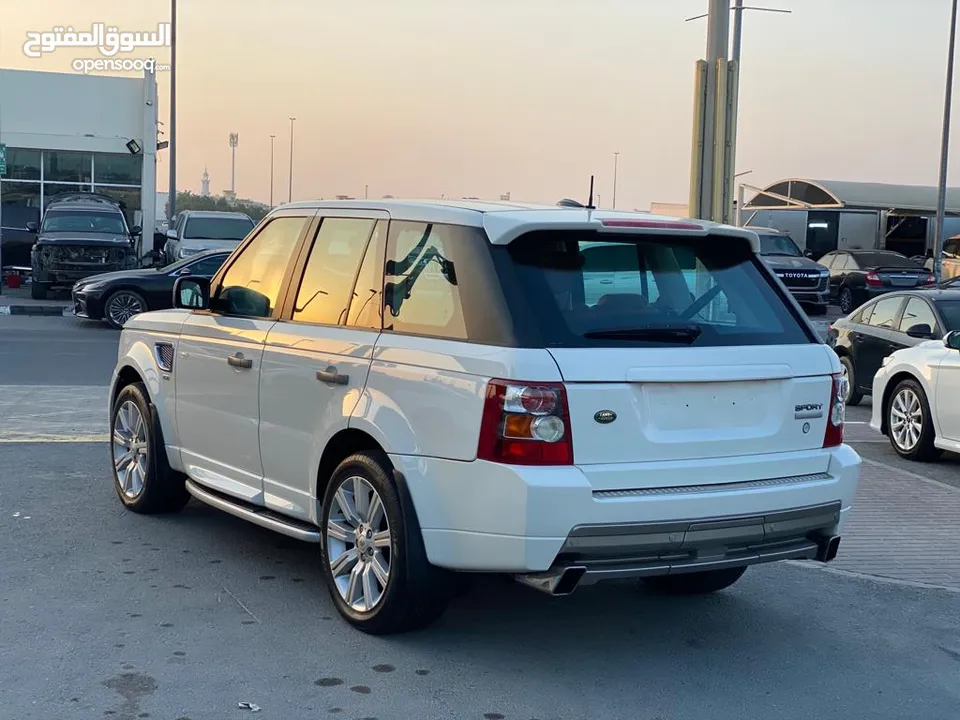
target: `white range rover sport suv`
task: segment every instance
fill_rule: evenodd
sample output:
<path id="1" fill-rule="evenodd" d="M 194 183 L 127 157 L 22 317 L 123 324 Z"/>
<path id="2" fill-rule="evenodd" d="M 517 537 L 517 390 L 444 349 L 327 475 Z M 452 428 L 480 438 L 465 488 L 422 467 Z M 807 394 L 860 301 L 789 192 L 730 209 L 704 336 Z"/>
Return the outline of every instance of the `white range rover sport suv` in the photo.
<path id="1" fill-rule="evenodd" d="M 679 594 L 716 592 L 733 584 L 750 564 L 789 559 L 833 560 L 859 481 L 861 459 L 843 440 L 842 368 L 789 293 L 758 256 L 758 236 L 750 230 L 635 213 L 502 203 L 385 200 L 295 203 L 278 208 L 261 221 L 212 278 L 180 277 L 174 289 L 174 309 L 138 314 L 124 326 L 110 396 L 112 464 L 118 498 L 132 512 L 177 512 L 191 497 L 251 522 L 319 546 L 320 566 L 337 609 L 346 620 L 366 633 L 387 634 L 425 626 L 441 615 L 466 573 L 501 573 L 548 594 L 563 595 L 600 580 L 637 579 L 655 591 Z"/>

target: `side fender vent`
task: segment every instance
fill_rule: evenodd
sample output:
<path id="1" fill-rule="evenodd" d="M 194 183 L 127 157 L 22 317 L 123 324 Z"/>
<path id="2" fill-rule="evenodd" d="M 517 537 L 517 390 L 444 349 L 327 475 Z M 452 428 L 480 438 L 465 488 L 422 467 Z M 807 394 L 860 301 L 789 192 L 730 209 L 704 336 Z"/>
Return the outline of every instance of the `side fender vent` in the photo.
<path id="1" fill-rule="evenodd" d="M 168 373 L 172 372 L 174 359 L 174 348 L 171 343 L 163 342 L 155 343 L 154 350 L 155 359 L 160 370 Z"/>

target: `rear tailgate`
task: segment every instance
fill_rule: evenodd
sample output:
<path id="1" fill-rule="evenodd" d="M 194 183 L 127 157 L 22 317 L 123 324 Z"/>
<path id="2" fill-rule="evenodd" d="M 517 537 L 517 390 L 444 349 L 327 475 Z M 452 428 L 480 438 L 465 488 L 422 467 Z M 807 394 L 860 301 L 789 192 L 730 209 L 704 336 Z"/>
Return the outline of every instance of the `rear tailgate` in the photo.
<path id="1" fill-rule="evenodd" d="M 819 449 L 823 444 L 832 385 L 832 361 L 823 345 L 810 344 L 803 346 L 701 348 L 607 349 L 601 353 L 584 349 L 550 349 L 563 375 L 567 392 L 575 462 L 581 465 L 695 460 Z M 614 422 L 598 423 L 597 417 L 610 418 L 606 410 L 615 414 Z M 697 476 L 696 482 L 706 485 L 715 479 Z"/>

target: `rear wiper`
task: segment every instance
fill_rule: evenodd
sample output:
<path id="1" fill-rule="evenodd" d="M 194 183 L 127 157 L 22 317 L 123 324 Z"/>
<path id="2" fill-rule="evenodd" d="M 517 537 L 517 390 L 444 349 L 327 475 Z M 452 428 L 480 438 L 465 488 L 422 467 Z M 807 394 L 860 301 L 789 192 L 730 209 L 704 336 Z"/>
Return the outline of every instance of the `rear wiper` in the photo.
<path id="1" fill-rule="evenodd" d="M 677 325 L 673 326 L 660 326 L 603 330 L 592 331 L 584 333 L 583 337 L 587 339 L 613 339 L 636 340 L 649 340 L 665 342 L 686 343 L 693 343 L 702 334 L 702 327 L 698 325 Z"/>

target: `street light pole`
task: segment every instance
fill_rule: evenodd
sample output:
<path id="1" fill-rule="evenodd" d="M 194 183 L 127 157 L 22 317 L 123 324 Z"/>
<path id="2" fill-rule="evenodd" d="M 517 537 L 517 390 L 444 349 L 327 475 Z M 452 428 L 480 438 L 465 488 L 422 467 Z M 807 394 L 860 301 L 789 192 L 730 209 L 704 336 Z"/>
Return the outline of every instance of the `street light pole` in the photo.
<path id="1" fill-rule="evenodd" d="M 274 208 L 274 170 L 275 166 L 274 157 L 275 135 L 271 134 L 270 137 L 271 141 L 270 148 L 270 208 Z"/>
<path id="2" fill-rule="evenodd" d="M 618 161 L 619 151 L 614 151 L 614 172 L 613 177 L 612 200 L 612 209 L 616 210 L 616 197 L 617 183 Z"/>
<path id="3" fill-rule="evenodd" d="M 290 147 L 289 170 L 288 199 L 288 202 L 292 202 L 293 165 L 294 139 L 294 125 L 295 117 L 290 117 Z"/>
<path id="4" fill-rule="evenodd" d="M 742 18 L 744 9 L 743 4 L 743 0 L 736 0 L 734 7 L 733 42 L 732 61 L 739 62 L 741 54 L 742 36 Z"/>
<path id="5" fill-rule="evenodd" d="M 168 195 L 168 219 L 172 222 L 176 212 L 176 155 L 177 151 L 176 130 L 176 45 L 177 23 L 177 0 L 171 0 L 170 47 L 171 58 L 170 67 L 170 89 L 169 168 Z"/>
<path id="6" fill-rule="evenodd" d="M 947 184 L 948 159 L 954 66 L 958 4 L 958 0 L 953 0 L 952 5 L 948 52 L 941 151 L 937 208 L 934 226 L 934 277 L 938 284 L 942 278 L 942 256 Z"/>

